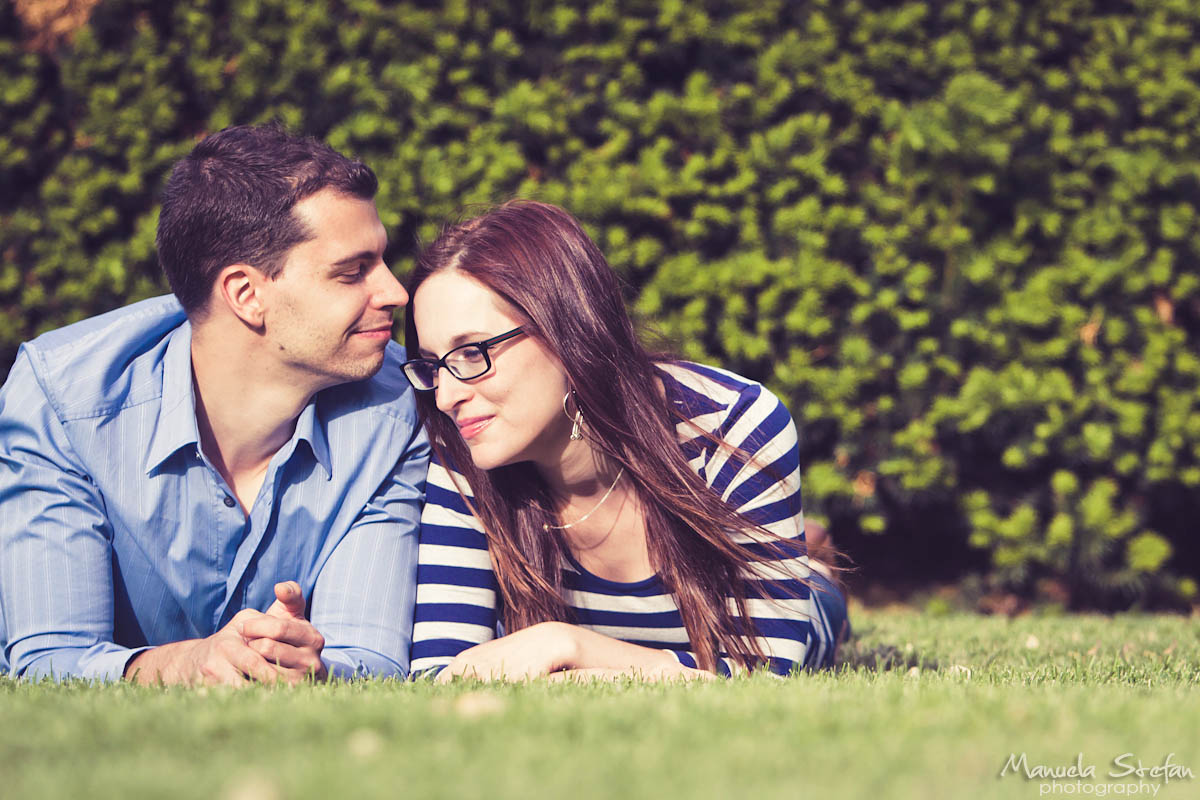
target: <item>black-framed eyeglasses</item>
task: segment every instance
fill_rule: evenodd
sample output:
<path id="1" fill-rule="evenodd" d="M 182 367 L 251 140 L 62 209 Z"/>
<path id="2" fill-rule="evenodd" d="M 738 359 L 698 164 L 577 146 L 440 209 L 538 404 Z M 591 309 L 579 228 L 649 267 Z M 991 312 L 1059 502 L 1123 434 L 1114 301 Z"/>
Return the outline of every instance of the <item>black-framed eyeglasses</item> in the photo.
<path id="1" fill-rule="evenodd" d="M 404 362 L 402 366 L 405 375 L 414 388 L 421 391 L 433 390 L 437 388 L 440 369 L 444 367 L 459 380 L 469 380 L 480 377 L 489 371 L 493 365 L 488 350 L 500 343 L 515 337 L 523 332 L 522 326 L 482 341 L 465 344 L 451 350 L 438 359 L 420 358 Z"/>

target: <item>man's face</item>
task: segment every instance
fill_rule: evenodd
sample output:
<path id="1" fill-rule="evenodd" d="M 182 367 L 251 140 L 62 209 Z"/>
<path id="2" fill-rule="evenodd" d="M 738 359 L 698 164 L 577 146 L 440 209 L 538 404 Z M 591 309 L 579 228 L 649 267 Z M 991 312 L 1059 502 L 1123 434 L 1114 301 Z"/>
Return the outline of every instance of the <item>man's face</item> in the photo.
<path id="1" fill-rule="evenodd" d="M 407 303 L 409 297 L 382 259 L 388 239 L 373 202 L 325 189 L 296 204 L 293 212 L 315 237 L 292 248 L 279 276 L 262 287 L 266 306 L 265 333 L 272 351 L 287 370 L 312 380 L 316 389 L 373 376 L 382 366 L 385 348 L 391 337 L 394 311 Z"/>

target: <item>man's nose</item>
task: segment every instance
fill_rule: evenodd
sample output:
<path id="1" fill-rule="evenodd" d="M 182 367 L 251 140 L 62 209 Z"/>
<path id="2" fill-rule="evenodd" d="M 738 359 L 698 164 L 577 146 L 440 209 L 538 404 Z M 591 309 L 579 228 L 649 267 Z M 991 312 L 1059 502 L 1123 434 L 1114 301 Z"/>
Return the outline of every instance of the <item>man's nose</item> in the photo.
<path id="1" fill-rule="evenodd" d="M 373 288 L 375 304 L 380 307 L 391 307 L 396 308 L 405 306 L 409 300 L 409 296 L 406 290 L 384 262 L 382 268 L 375 271 L 378 275 L 376 284 Z"/>

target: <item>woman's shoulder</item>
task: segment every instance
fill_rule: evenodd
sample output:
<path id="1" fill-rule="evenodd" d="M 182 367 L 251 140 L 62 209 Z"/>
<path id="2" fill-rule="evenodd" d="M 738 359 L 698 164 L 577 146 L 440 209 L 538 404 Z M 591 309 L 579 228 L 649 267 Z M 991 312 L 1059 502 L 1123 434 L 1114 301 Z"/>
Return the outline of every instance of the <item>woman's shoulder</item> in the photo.
<path id="1" fill-rule="evenodd" d="M 777 396 L 760 383 L 724 369 L 690 362 L 673 362 L 658 364 L 668 401 L 673 404 L 680 417 L 676 429 L 680 444 L 692 465 L 711 471 L 724 465 L 729 454 L 711 444 L 714 438 L 746 452 L 774 458 L 784 456 L 796 458 L 797 430 L 791 414 Z"/>
<path id="2" fill-rule="evenodd" d="M 722 368 L 685 361 L 657 362 L 667 400 L 693 422 L 703 425 L 702 417 L 716 422 L 712 415 L 723 417 L 731 413 L 743 411 L 750 406 L 756 406 L 769 412 L 784 408 L 782 401 L 761 383 Z"/>
<path id="3" fill-rule="evenodd" d="M 683 385 L 708 392 L 739 392 L 748 387 L 761 386 L 759 382 L 750 379 L 723 368 L 684 360 L 656 361 L 657 369 Z"/>
<path id="4" fill-rule="evenodd" d="M 469 498 L 473 496 L 469 483 L 464 475 L 449 462 L 444 452 L 439 448 L 434 448 L 428 466 L 426 490 L 427 502 L 436 502 L 466 509 L 462 496 Z"/>

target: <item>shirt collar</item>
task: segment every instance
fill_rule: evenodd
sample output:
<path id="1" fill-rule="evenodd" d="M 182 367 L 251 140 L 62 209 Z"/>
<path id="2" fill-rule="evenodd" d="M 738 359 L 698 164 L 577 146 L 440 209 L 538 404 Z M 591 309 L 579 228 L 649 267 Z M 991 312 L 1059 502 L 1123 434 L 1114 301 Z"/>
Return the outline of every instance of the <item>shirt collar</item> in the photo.
<path id="1" fill-rule="evenodd" d="M 196 419 L 190 348 L 191 338 L 191 322 L 185 322 L 172 332 L 162 363 L 162 392 L 159 413 L 150 441 L 145 466 L 146 474 L 151 473 L 169 457 L 182 448 L 190 445 L 198 449 L 199 435 Z"/>
<path id="2" fill-rule="evenodd" d="M 198 451 L 200 442 L 196 413 L 191 356 L 191 322 L 185 322 L 171 334 L 162 364 L 162 393 L 159 413 L 149 444 L 144 470 L 148 475 L 180 449 L 190 446 Z M 289 459 L 299 440 L 307 441 L 313 455 L 324 471 L 327 481 L 333 477 L 327 439 L 323 428 L 319 423 L 316 410 L 317 401 L 315 396 L 305 407 L 298 418 L 292 440 L 282 448 Z"/>
<path id="3" fill-rule="evenodd" d="M 327 441 L 323 426 L 319 424 L 316 411 L 317 399 L 315 396 L 306 406 L 297 419 L 293 442 L 297 442 L 301 440 L 307 441 L 315 459 L 324 470 L 327 480 L 332 478 L 331 463 Z"/>

